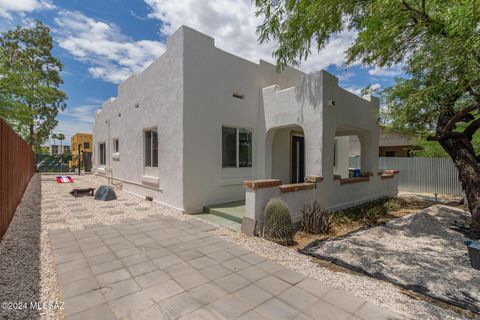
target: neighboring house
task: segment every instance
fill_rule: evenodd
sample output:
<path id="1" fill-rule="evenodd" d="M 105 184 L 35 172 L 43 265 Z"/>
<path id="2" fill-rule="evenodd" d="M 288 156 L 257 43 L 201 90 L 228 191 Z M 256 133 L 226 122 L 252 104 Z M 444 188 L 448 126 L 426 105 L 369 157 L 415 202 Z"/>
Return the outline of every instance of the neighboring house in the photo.
<path id="1" fill-rule="evenodd" d="M 79 167 L 78 166 L 79 155 L 82 157 L 82 166 L 91 166 L 91 161 L 93 149 L 93 134 L 89 133 L 75 133 L 71 138 L 71 147 L 72 159 L 69 163 L 69 167 L 70 169 Z"/>
<path id="2" fill-rule="evenodd" d="M 413 150 L 417 150 L 415 137 L 401 132 L 394 131 L 380 127 L 379 154 L 380 157 L 413 157 Z M 357 136 L 350 136 L 350 144 L 349 157 L 359 157 L 361 149 L 360 143 Z"/>
<path id="3" fill-rule="evenodd" d="M 70 146 L 66 145 L 60 145 L 52 144 L 48 146 L 49 151 L 49 155 L 58 155 L 68 153 L 70 150 Z"/>
<path id="4" fill-rule="evenodd" d="M 242 199 L 246 199 L 246 221 L 256 220 L 260 224 L 264 205 L 273 196 L 280 196 L 291 206 L 293 221 L 299 221 L 299 208 L 315 198 L 326 208 L 340 208 L 382 196 L 396 194 L 396 178 L 386 179 L 378 174 L 378 100 L 371 96 L 361 98 L 339 87 L 337 78 L 324 71 L 309 74 L 290 68 L 278 74 L 275 66 L 264 61 L 254 63 L 214 47 L 214 39 L 187 27 L 181 27 L 168 39 L 166 52 L 140 74 L 131 76 L 118 87 L 118 96 L 105 102 L 95 116 L 94 133 L 94 163 L 96 175 L 120 182 L 125 190 L 191 213 L 198 212 L 206 205 Z M 348 179 L 348 135 L 357 134 L 363 143 L 361 168 L 367 177 Z M 306 179 L 314 183 L 302 183 Z"/>

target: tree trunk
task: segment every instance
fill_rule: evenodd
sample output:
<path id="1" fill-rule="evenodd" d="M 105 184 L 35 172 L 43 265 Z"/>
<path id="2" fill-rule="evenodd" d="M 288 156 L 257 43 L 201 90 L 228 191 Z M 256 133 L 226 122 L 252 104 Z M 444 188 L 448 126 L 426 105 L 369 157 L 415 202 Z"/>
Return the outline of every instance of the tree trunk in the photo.
<path id="1" fill-rule="evenodd" d="M 472 148 L 469 141 L 468 142 L 461 139 L 446 139 L 444 140 L 439 140 L 439 142 L 452 159 L 459 173 L 459 178 L 467 200 L 469 209 L 472 217 L 472 227 L 480 230 L 480 165 L 472 152 Z"/>

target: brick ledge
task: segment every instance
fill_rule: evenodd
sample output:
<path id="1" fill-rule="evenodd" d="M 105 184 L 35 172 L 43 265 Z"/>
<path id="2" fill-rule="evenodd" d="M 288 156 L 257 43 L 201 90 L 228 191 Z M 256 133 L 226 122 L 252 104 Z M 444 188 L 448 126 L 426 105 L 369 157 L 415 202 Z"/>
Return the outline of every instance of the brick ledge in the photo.
<path id="1" fill-rule="evenodd" d="M 303 182 L 305 183 L 287 184 L 286 184 L 279 186 L 281 193 L 295 192 L 299 191 L 306 190 L 314 189 L 316 185 L 315 183 L 311 183 Z"/>
<path id="2" fill-rule="evenodd" d="M 398 174 L 399 172 L 399 170 L 392 170 L 388 169 L 390 170 L 384 170 L 384 174 Z"/>
<path id="3" fill-rule="evenodd" d="M 368 182 L 370 180 L 369 177 L 354 177 L 350 178 L 340 179 L 340 184 L 350 184 L 362 182 Z"/>
<path id="4" fill-rule="evenodd" d="M 283 183 L 280 179 L 260 179 L 258 180 L 248 180 L 244 181 L 244 187 L 254 189 L 269 188 L 279 186 Z"/>

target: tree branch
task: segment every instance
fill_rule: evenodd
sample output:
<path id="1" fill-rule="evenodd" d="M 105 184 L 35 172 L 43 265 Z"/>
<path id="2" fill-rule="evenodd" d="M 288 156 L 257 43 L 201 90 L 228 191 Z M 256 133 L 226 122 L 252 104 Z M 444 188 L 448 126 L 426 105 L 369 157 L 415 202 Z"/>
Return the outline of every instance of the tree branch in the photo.
<path id="1" fill-rule="evenodd" d="M 465 138 L 465 137 L 464 133 L 456 132 L 452 132 L 448 133 L 434 136 L 430 136 L 426 137 L 426 140 L 429 141 L 436 141 L 452 139 L 460 139 Z"/>
<path id="2" fill-rule="evenodd" d="M 437 23 L 440 31 L 440 34 L 445 37 L 448 37 L 448 34 L 445 32 L 444 25 L 441 23 L 432 19 L 428 13 L 426 11 L 426 7 L 425 0 L 422 1 L 421 5 L 422 9 L 418 10 L 409 5 L 406 0 L 402 0 L 402 3 L 406 10 L 411 12 L 413 14 L 412 18 L 415 24 L 416 24 L 420 21 L 422 23 L 426 26 L 431 26 Z"/>
<path id="3" fill-rule="evenodd" d="M 469 124 L 463 132 L 464 135 L 471 141 L 474 134 L 480 127 L 480 118 L 477 119 Z"/>
<path id="4" fill-rule="evenodd" d="M 443 128 L 442 131 L 446 133 L 452 131 L 456 123 L 461 121 L 471 112 L 477 109 L 480 105 L 480 102 L 476 104 L 472 105 L 465 108 L 461 110 L 454 114 Z"/>
<path id="5" fill-rule="evenodd" d="M 406 1 L 407 0 L 402 0 L 402 3 L 407 10 L 414 12 L 416 12 L 416 10 L 411 7 Z"/>

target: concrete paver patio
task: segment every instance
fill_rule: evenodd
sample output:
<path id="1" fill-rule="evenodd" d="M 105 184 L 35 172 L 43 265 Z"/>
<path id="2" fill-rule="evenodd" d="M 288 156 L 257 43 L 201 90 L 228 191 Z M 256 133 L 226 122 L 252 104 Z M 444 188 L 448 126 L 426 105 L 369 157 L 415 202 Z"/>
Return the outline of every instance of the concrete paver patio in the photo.
<path id="1" fill-rule="evenodd" d="M 142 220 L 131 220 L 111 225 L 92 225 L 78 231 L 67 229 L 50 230 L 49 234 L 56 263 L 61 298 L 65 303 L 65 314 L 67 319 L 355 319 L 400 319 L 400 317 L 352 295 L 287 269 L 239 246 L 210 233 L 216 227 L 196 219 L 180 220 L 170 216 L 156 215 Z"/>

